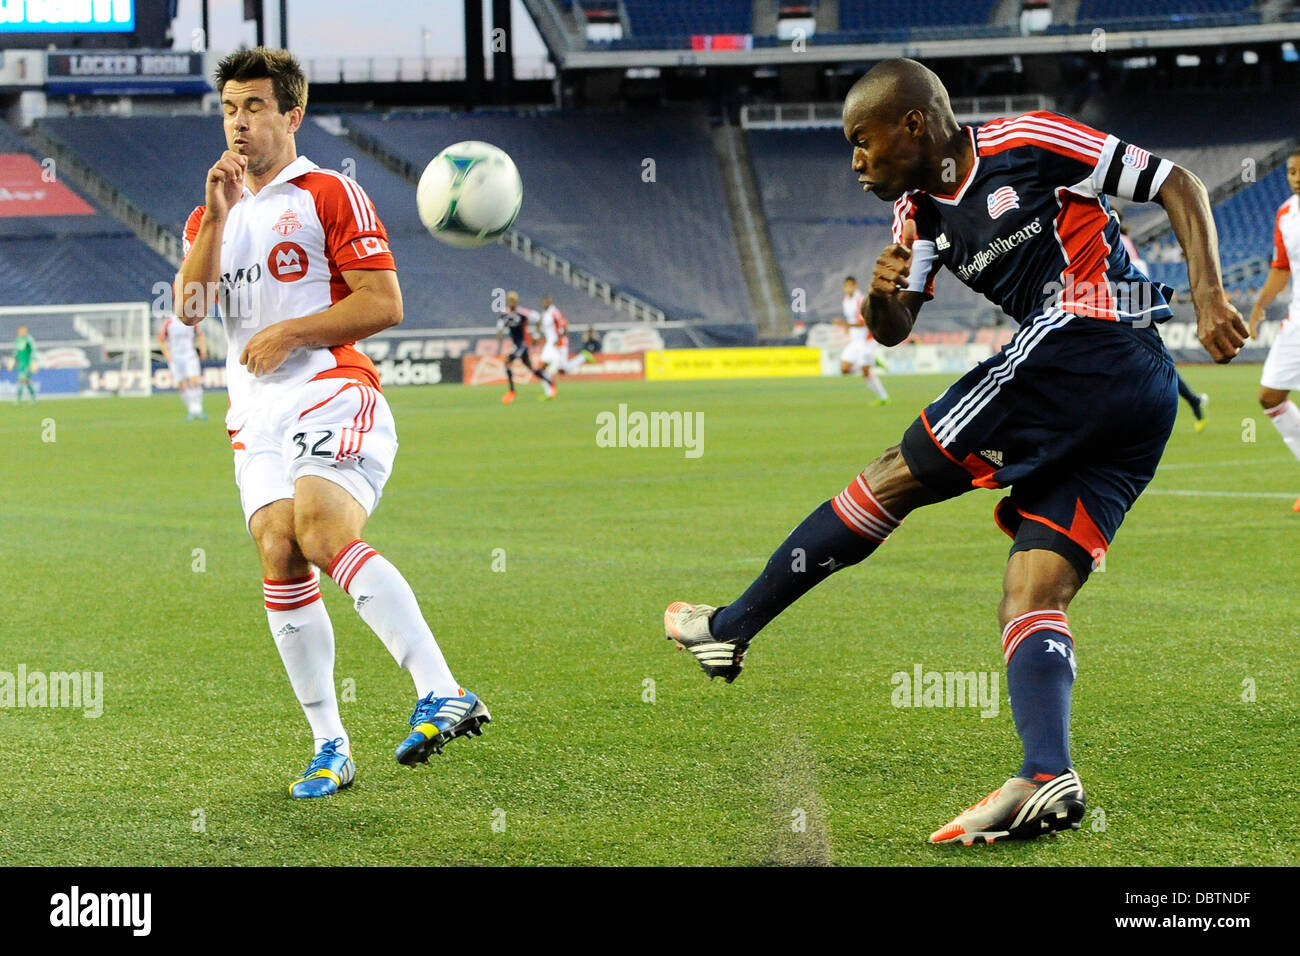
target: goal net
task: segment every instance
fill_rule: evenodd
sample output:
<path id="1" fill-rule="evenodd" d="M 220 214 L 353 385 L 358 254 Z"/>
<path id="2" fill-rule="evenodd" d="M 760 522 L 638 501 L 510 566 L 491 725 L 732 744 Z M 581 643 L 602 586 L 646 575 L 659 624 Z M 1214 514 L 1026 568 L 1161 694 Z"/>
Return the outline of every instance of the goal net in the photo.
<path id="1" fill-rule="evenodd" d="M 40 306 L 0 307 L 0 357 L 6 370 L 12 357 L 17 329 L 25 326 L 34 342 L 36 373 L 33 380 L 39 396 L 106 394 L 147 397 L 151 392 L 152 346 L 150 305 L 145 302 Z M 11 373 L 3 383 L 5 393 L 13 388 Z"/>

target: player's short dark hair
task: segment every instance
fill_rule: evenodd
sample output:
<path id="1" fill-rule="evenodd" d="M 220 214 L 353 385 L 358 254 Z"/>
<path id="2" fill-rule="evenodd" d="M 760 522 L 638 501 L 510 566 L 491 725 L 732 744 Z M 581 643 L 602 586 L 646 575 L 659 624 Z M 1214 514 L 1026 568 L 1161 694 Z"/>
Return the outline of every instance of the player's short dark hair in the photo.
<path id="1" fill-rule="evenodd" d="M 846 282 L 851 281 L 856 284 L 856 278 L 852 275 L 847 275 L 844 280 Z"/>
<path id="2" fill-rule="evenodd" d="M 233 52 L 219 61 L 214 77 L 218 93 L 222 92 L 227 82 L 271 79 L 278 108 L 281 113 L 287 113 L 295 107 L 306 108 L 308 96 L 308 82 L 299 61 L 287 50 L 258 47 Z"/>
<path id="3" fill-rule="evenodd" d="M 1286 158 L 1289 159 L 1295 156 L 1300 156 L 1300 147 L 1296 147 L 1288 153 Z"/>

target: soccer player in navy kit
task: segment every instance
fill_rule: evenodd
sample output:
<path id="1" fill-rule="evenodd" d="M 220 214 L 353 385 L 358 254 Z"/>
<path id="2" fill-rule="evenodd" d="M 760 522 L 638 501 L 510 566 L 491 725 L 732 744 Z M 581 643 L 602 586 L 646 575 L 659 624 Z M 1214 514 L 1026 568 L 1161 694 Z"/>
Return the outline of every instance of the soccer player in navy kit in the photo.
<path id="1" fill-rule="evenodd" d="M 664 612 L 667 636 L 692 652 L 707 674 L 735 680 L 752 636 L 830 573 L 867 559 L 912 510 L 979 488 L 1011 488 L 994 512 L 997 523 L 1012 539 L 999 613 L 1014 723 L 1024 746 L 1024 762 L 1014 777 L 929 837 L 932 843 L 991 842 L 1079 826 L 1086 795 L 1069 757 L 1069 702 L 1076 666 L 1066 608 L 1109 545 L 1124 515 L 1153 476 L 1176 416 L 1176 369 L 1153 324 L 1170 317 L 1163 290 L 1130 266 L 1104 194 L 1163 204 L 1186 256 L 1200 340 L 1216 362 L 1228 362 L 1242 347 L 1248 330 L 1222 288 L 1216 232 L 1204 186 L 1195 176 L 1168 161 L 1054 113 L 1036 113 L 960 128 L 939 77 L 914 60 L 889 60 L 877 65 L 851 88 L 843 109 L 844 131 L 853 147 L 852 166 L 865 190 L 894 203 L 894 242 L 880 254 L 862 311 L 875 337 L 887 346 L 906 340 L 942 266 L 1015 317 L 1021 327 L 1006 348 L 974 368 L 925 409 L 902 437 L 835 497 L 812 512 L 788 537 L 744 594 L 725 607 L 675 602 Z"/>
<path id="2" fill-rule="evenodd" d="M 543 371 L 533 367 L 528 350 L 530 342 L 528 327 L 529 319 L 536 315 L 532 311 L 519 306 L 517 293 L 509 290 L 506 301 L 507 310 L 498 321 L 497 339 L 499 347 L 502 340 L 507 333 L 511 336 L 511 350 L 505 358 L 504 365 L 508 383 L 508 391 L 502 398 L 503 403 L 508 404 L 515 399 L 516 393 L 511 365 L 517 359 L 543 382 L 547 395 L 551 395 L 555 389 L 551 380 Z"/>

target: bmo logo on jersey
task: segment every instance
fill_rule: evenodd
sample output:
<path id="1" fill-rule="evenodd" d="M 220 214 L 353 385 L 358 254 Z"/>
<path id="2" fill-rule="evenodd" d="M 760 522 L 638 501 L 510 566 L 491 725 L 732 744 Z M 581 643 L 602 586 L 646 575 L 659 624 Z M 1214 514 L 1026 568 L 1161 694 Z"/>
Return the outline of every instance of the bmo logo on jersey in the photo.
<path id="1" fill-rule="evenodd" d="M 307 276 L 309 261 L 306 251 L 295 242 L 281 242 L 274 246 L 268 255 L 267 267 L 271 275 L 277 280 L 283 282 L 295 282 Z"/>

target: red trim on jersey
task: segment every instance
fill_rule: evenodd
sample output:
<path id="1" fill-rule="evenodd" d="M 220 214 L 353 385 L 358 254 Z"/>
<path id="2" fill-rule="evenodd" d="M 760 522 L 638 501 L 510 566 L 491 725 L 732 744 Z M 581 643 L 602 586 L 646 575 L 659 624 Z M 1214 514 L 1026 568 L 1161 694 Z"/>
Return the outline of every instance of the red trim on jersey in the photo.
<path id="1" fill-rule="evenodd" d="M 381 392 L 379 373 L 370 358 L 355 348 L 355 342 L 343 345 L 331 347 L 329 351 L 334 357 L 337 367 L 320 372 L 311 381 L 339 378 L 349 378 L 375 389 Z"/>
<path id="2" fill-rule="evenodd" d="M 1117 321 L 1119 317 L 1106 273 L 1110 248 L 1102 234 L 1110 219 L 1098 199 L 1082 197 L 1061 186 L 1055 191 L 1060 208 L 1053 227 L 1066 259 L 1060 278 L 1064 289 L 1061 295 L 1061 308 L 1065 311 L 1094 318 Z"/>
<path id="3" fill-rule="evenodd" d="M 916 203 L 905 192 L 894 204 L 893 209 L 892 238 L 894 243 L 901 243 L 903 226 L 904 222 L 908 219 L 915 219 Z"/>
<path id="4" fill-rule="evenodd" d="M 1106 138 L 1105 134 L 1073 120 L 1043 111 L 1038 111 L 1007 119 L 992 121 L 981 126 L 977 134 L 980 156 L 991 155 L 1022 146 L 1033 146 L 1051 151 L 1094 167 L 1100 159 Z"/>
<path id="5" fill-rule="evenodd" d="M 291 183 L 311 193 L 319 220 L 324 231 L 326 259 L 331 263 L 331 279 L 336 270 L 348 268 L 383 269 L 395 270 L 395 264 L 388 246 L 388 235 L 371 201 L 362 188 L 351 179 L 333 171 L 315 169 L 293 179 Z M 374 243 L 354 242 L 368 238 L 381 240 L 378 247 Z M 364 254 L 368 248 L 378 248 L 376 252 Z"/>
<path id="6" fill-rule="evenodd" d="M 936 193 L 932 194 L 936 198 L 953 201 L 962 194 L 974 176 L 978 167 L 978 156 L 983 154 L 977 151 L 971 165 L 962 181 L 955 190 L 947 194 Z M 977 145 L 976 132 L 973 127 L 967 127 L 973 148 Z"/>
<path id="7" fill-rule="evenodd" d="M 197 236 L 206 207 L 205 205 L 198 205 L 191 213 L 187 219 L 183 232 L 184 248 L 184 253 L 187 254 L 190 246 Z"/>
<path id="8" fill-rule="evenodd" d="M 1289 257 L 1281 231 L 1281 219 L 1291 205 L 1294 197 L 1291 197 L 1280 206 L 1275 217 L 1274 248 L 1274 258 L 1271 264 L 1271 268 L 1281 270 L 1290 271 Z"/>

